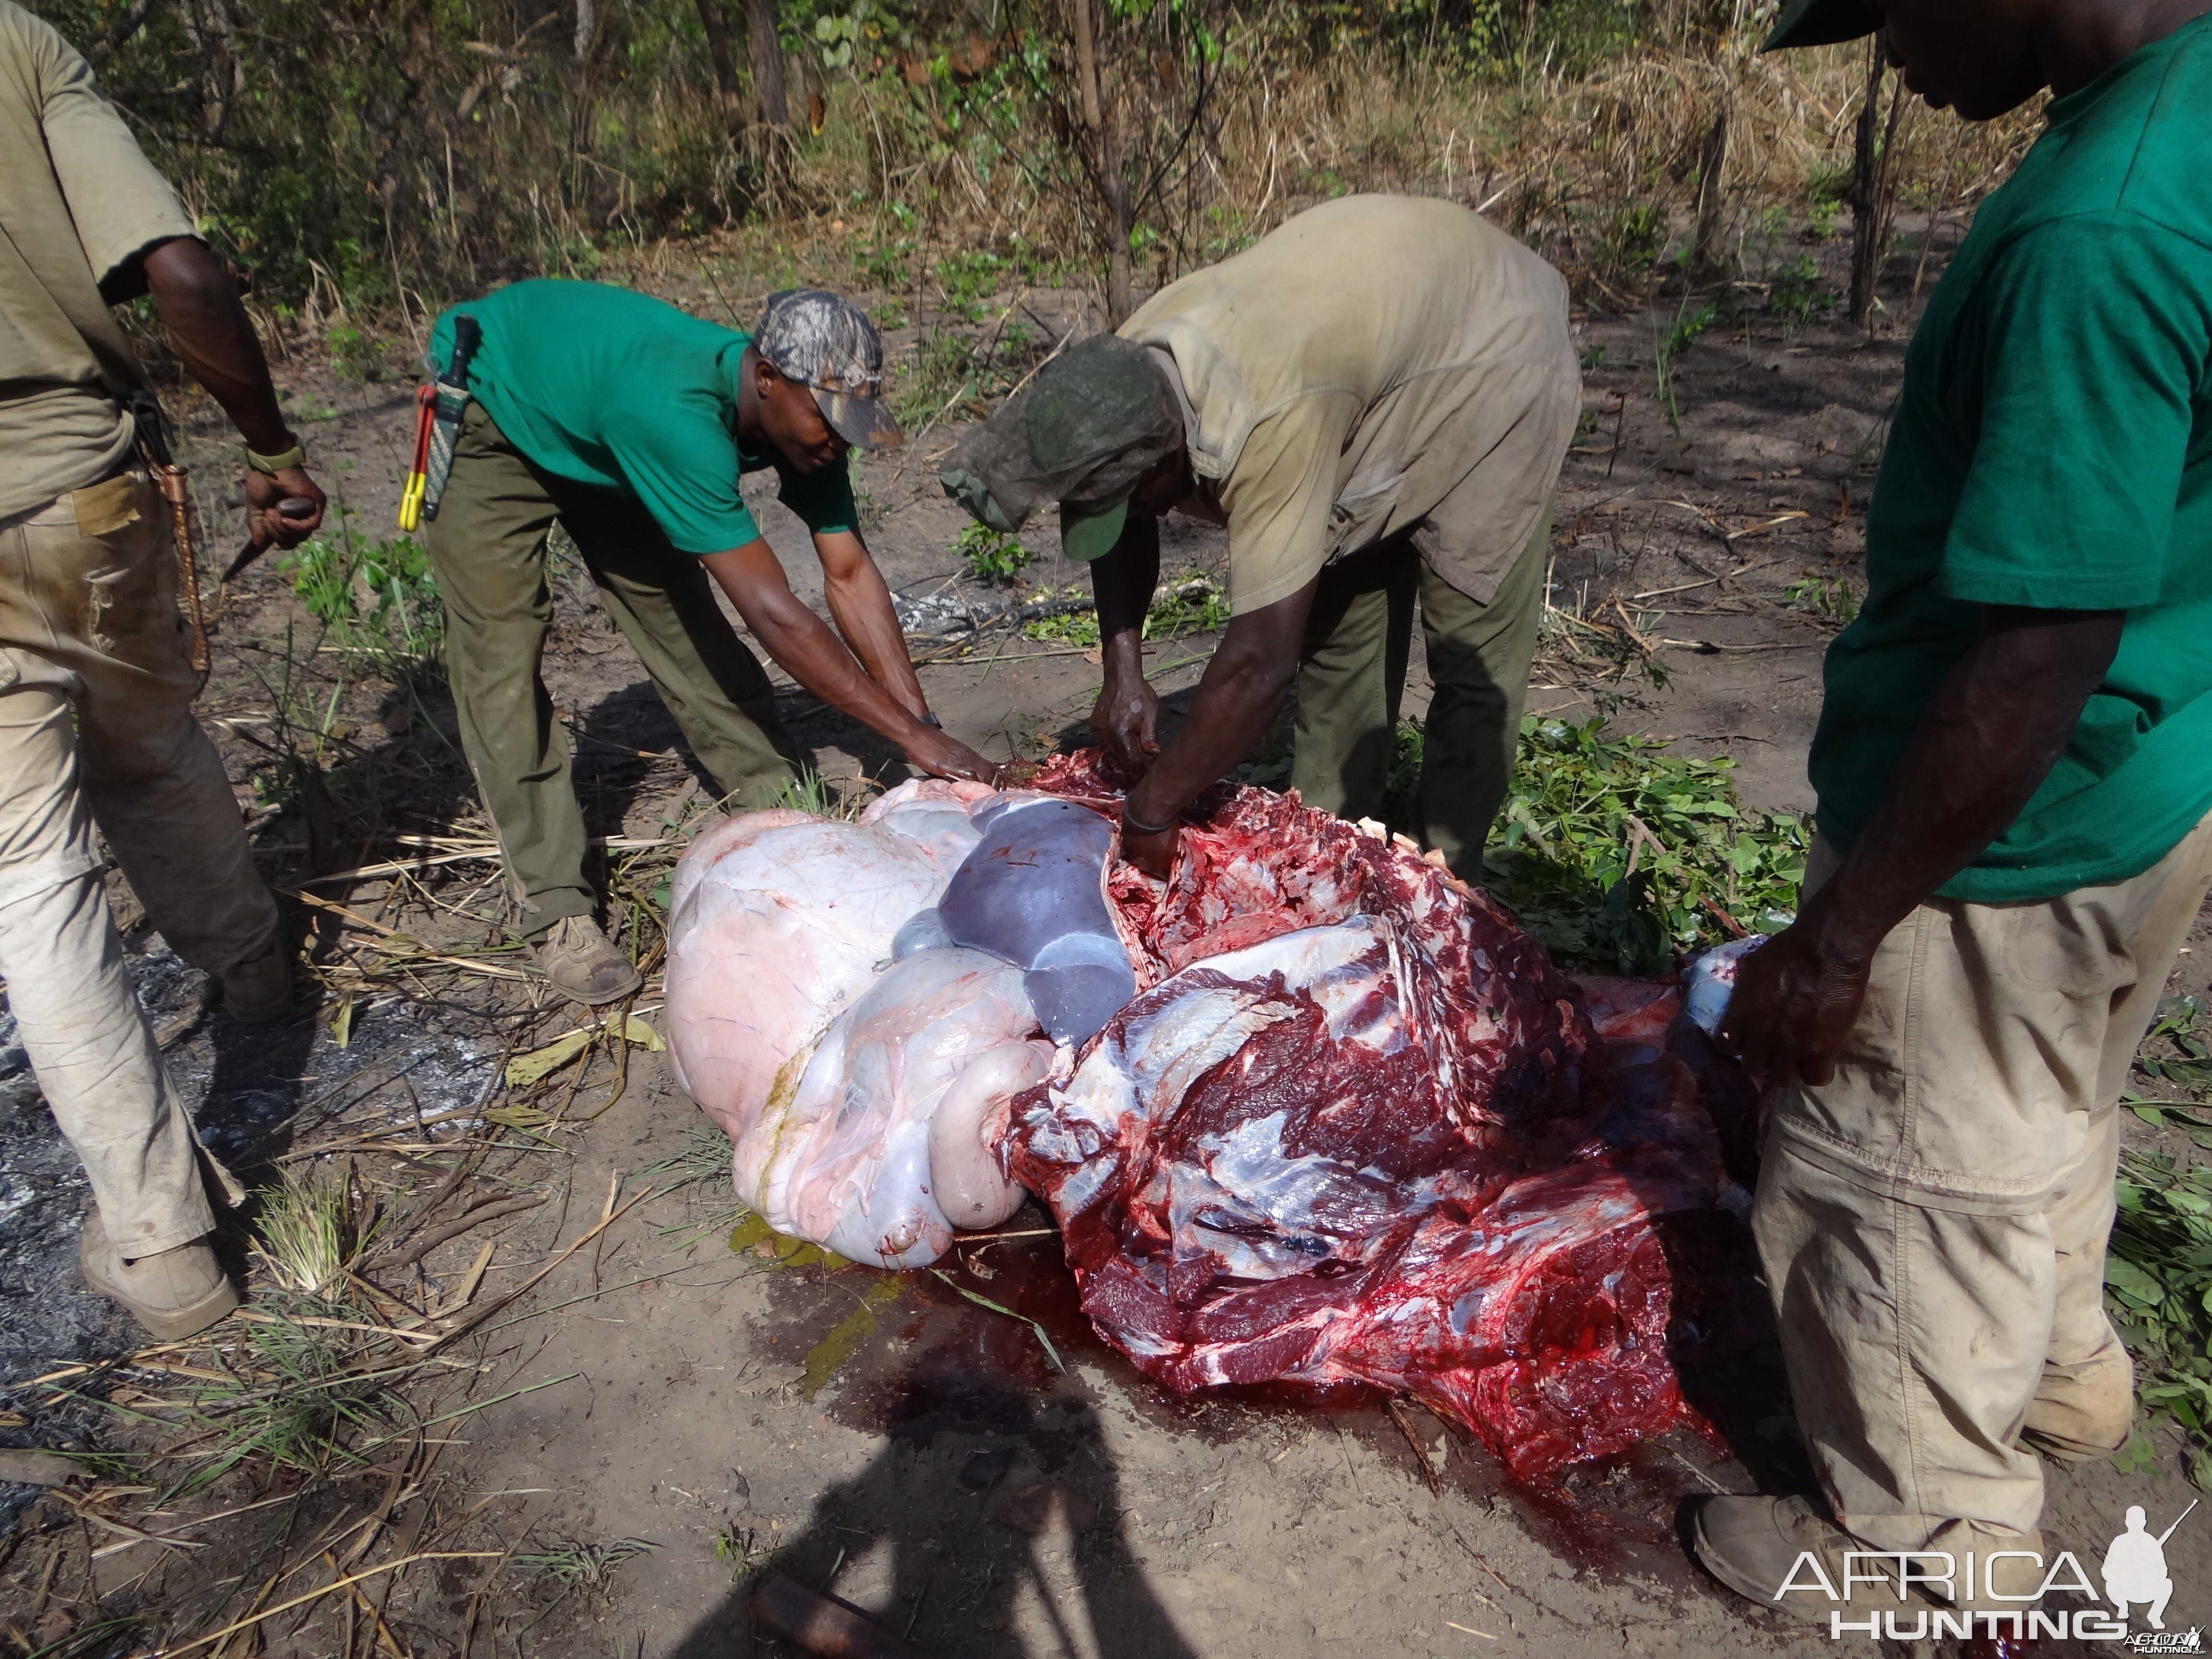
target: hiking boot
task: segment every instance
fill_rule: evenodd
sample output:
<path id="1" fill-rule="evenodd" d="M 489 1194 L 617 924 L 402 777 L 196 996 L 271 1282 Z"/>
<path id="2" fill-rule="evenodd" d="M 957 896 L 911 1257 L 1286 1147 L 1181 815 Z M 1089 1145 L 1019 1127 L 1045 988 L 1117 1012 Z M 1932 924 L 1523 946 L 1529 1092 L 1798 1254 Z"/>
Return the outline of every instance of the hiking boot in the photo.
<path id="1" fill-rule="evenodd" d="M 155 1254 L 126 1261 L 110 1242 L 97 1209 L 87 1214 L 80 1238 L 80 1266 L 88 1287 L 123 1304 L 147 1331 L 161 1341 L 178 1341 L 214 1325 L 240 1304 L 240 1297 L 205 1237 Z"/>
<path id="2" fill-rule="evenodd" d="M 224 1010 L 233 1020 L 247 1024 L 267 1023 L 290 1011 L 294 1000 L 292 963 L 281 936 L 258 954 L 241 963 L 221 978 Z"/>
<path id="3" fill-rule="evenodd" d="M 1706 1498 L 1696 1513 L 1692 1541 L 1697 1559 L 1721 1583 L 1765 1608 L 1800 1623 L 1826 1625 L 1832 1612 L 1863 1619 L 1868 1611 L 1926 1609 L 1931 1603 L 1916 1597 L 1899 1597 L 1894 1587 L 1864 1583 L 1864 1565 L 1845 1602 L 1846 1553 L 1868 1548 L 1820 1514 L 1808 1498 L 1723 1495 Z M 1800 1563 L 1808 1553 L 1820 1571 Z"/>
<path id="4" fill-rule="evenodd" d="M 2026 1415 L 2020 1438 L 2029 1448 L 2064 1462 L 2087 1462 L 2112 1455 L 2125 1445 L 2132 1434 L 2135 1400 L 2133 1367 L 2124 1357 L 2118 1364 L 2101 1364 L 2084 1376 L 2069 1376 L 2048 1365 Z"/>
<path id="5" fill-rule="evenodd" d="M 642 983 L 642 975 L 590 918 L 579 916 L 560 920 L 541 937 L 534 950 L 536 961 L 554 988 L 574 1000 L 592 1006 L 612 1002 L 635 991 Z"/>

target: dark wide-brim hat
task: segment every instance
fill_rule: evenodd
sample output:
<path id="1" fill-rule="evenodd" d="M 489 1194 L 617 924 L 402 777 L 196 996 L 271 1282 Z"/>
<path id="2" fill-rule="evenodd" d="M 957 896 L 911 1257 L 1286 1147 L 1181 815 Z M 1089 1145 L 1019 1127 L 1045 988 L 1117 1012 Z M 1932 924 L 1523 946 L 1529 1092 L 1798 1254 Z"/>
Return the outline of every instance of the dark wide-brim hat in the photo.
<path id="1" fill-rule="evenodd" d="M 1863 38 L 1881 28 L 1884 19 L 1880 9 L 1862 0 L 1789 0 L 1760 49 L 1764 52 L 1835 44 Z"/>
<path id="2" fill-rule="evenodd" d="M 1041 505 L 1059 501 L 1063 551 L 1085 562 L 1109 553 L 1121 535 L 1130 497 L 1144 475 L 1184 445 L 1183 422 L 1172 390 L 1145 347 L 1110 334 L 1099 334 L 1080 343 L 1042 371 L 1034 385 L 1019 393 L 957 445 L 939 473 L 942 488 L 981 522 L 1003 533 L 1014 533 Z"/>
<path id="3" fill-rule="evenodd" d="M 884 402 L 884 353 L 881 337 L 865 313 L 850 301 L 824 290 L 796 288 L 770 295 L 754 340 L 755 350 L 781 374 L 809 387 L 826 422 L 849 443 L 863 449 L 878 450 L 903 444 L 903 434 Z"/>

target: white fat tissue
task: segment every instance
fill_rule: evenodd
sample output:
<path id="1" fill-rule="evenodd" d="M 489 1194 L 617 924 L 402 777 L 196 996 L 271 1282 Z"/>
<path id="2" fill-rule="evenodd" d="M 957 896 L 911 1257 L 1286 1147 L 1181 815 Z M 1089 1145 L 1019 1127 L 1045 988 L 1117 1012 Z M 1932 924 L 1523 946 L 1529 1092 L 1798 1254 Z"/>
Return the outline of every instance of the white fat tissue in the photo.
<path id="1" fill-rule="evenodd" d="M 927 1265 L 951 1246 L 954 1228 L 997 1225 L 1019 1204 L 1020 1194 L 1000 1176 L 979 1133 L 988 1108 L 1048 1075 L 1052 1045 L 1028 1040 L 1037 1023 L 1022 988 L 1022 972 L 979 951 L 952 949 L 922 951 L 893 966 L 829 1027 L 793 1092 L 772 1101 L 736 1151 L 738 1191 L 778 1231 L 813 1240 L 845 1257 L 895 1269 Z"/>
<path id="2" fill-rule="evenodd" d="M 737 1190 L 776 1230 L 884 1268 L 924 1267 L 949 1248 L 955 1231 L 997 1225 L 1023 1200 L 983 1139 L 984 1125 L 1010 1097 L 1045 1079 L 1054 1052 L 1023 988 L 1026 964 L 952 945 L 936 919 L 937 902 L 979 841 L 977 823 L 1009 799 L 980 785 L 924 779 L 889 792 L 853 823 L 777 808 L 721 821 L 696 836 L 672 880 L 666 1002 L 671 1058 L 678 1083 L 732 1135 Z"/>

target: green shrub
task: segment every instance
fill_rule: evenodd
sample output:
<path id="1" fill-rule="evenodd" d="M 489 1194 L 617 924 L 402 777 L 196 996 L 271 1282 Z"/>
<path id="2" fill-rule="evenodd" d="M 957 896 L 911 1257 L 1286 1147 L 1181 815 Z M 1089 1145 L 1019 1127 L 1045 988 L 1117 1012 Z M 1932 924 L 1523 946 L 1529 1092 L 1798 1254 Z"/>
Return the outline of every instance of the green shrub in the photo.
<path id="1" fill-rule="evenodd" d="M 1667 972 L 1681 952 L 1727 941 L 1735 931 L 1771 931 L 1794 909 L 1811 831 L 1798 815 L 1747 810 L 1735 799 L 1733 760 L 1672 755 L 1660 741 L 1637 736 L 1607 738 L 1598 718 L 1580 724 L 1531 717 L 1523 720 L 1513 786 L 1485 861 L 1487 884 L 1563 959 L 1639 975 Z"/>

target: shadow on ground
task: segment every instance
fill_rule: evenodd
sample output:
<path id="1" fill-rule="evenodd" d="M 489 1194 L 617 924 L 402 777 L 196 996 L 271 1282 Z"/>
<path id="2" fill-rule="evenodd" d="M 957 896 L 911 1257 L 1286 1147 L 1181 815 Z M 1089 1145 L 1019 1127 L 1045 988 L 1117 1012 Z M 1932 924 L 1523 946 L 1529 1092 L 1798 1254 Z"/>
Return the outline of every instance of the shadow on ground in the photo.
<path id="1" fill-rule="evenodd" d="M 1069 1392 L 1046 1398 L 994 1371 L 999 1356 L 966 1350 L 1005 1340 L 1007 1328 L 969 1322 L 918 1358 L 888 1407 L 883 1445 L 860 1474 L 823 1492 L 803 1532 L 758 1565 L 756 1579 L 780 1571 L 810 1589 L 835 1591 L 842 1576 L 865 1564 L 875 1585 L 864 1614 L 945 1659 L 1017 1659 L 1038 1650 L 1098 1653 L 1102 1659 L 1198 1659 L 1151 1586 L 1120 1525 L 1124 1509 L 1117 1472 L 1092 1403 Z M 671 1659 L 720 1659 L 750 1630 L 750 1586 L 737 1589 L 677 1644 Z"/>

